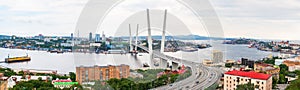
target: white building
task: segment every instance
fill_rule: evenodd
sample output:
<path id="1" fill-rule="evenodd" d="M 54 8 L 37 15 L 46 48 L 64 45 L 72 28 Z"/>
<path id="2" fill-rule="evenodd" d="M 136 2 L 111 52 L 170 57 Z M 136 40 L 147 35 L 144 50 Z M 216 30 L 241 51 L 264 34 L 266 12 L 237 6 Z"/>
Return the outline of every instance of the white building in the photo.
<path id="1" fill-rule="evenodd" d="M 283 63 L 285 60 L 286 59 L 275 59 L 275 65 L 279 65 Z"/>
<path id="2" fill-rule="evenodd" d="M 224 57 L 223 56 L 223 52 L 215 50 L 214 50 L 212 54 L 212 59 L 214 63 L 219 63 L 223 62 Z"/>
<path id="3" fill-rule="evenodd" d="M 93 47 L 93 46 L 100 47 L 101 45 L 101 43 L 90 43 L 90 46 Z"/>
<path id="4" fill-rule="evenodd" d="M 272 90 L 272 75 L 265 74 L 261 73 L 258 73 L 253 71 L 245 72 L 247 71 L 243 71 L 231 70 L 233 71 L 229 71 L 224 74 L 224 90 L 235 90 L 237 87 L 237 85 L 246 84 L 250 82 L 250 83 L 254 84 L 255 90 Z"/>
<path id="5" fill-rule="evenodd" d="M 71 47 L 75 45 L 71 43 L 62 43 L 59 45 L 67 47 Z"/>
<path id="6" fill-rule="evenodd" d="M 300 70 L 300 65 L 295 65 L 291 66 L 288 66 L 288 71 L 291 71 L 292 72 L 296 70 Z"/>
<path id="7" fill-rule="evenodd" d="M 282 53 L 278 55 L 280 59 L 281 58 L 290 58 L 291 56 L 291 54 L 284 54 Z"/>

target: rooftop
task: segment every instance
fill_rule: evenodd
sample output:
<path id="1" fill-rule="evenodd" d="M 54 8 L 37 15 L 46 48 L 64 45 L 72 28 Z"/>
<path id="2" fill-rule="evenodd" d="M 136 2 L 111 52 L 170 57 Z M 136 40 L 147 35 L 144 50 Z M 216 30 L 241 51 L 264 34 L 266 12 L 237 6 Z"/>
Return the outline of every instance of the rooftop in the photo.
<path id="1" fill-rule="evenodd" d="M 261 63 L 254 63 L 257 65 L 265 67 L 270 67 L 268 66 L 272 67 L 273 65 L 268 64 L 260 62 Z"/>
<path id="2" fill-rule="evenodd" d="M 299 61 L 295 61 L 287 60 L 283 62 L 285 65 L 289 66 L 300 65 L 300 62 Z"/>
<path id="3" fill-rule="evenodd" d="M 252 71 L 247 72 L 245 71 L 231 70 L 233 71 L 229 71 L 224 74 L 226 74 L 238 76 L 247 77 L 255 79 L 267 80 L 268 79 L 272 76 L 271 75 L 260 73 L 259 73 Z"/>

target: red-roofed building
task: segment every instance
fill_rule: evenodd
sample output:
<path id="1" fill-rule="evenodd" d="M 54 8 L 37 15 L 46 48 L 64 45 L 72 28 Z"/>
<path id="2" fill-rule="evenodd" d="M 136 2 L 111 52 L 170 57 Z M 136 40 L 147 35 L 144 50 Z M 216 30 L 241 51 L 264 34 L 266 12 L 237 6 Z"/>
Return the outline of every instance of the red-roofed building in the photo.
<path id="1" fill-rule="evenodd" d="M 280 68 L 277 66 L 273 66 L 273 65 L 260 62 L 261 63 L 255 63 L 254 66 L 254 71 L 257 72 L 268 74 L 273 75 L 271 76 L 275 77 L 279 78 L 279 74 Z"/>
<path id="2" fill-rule="evenodd" d="M 256 89 L 261 90 L 271 90 L 272 88 L 272 75 L 267 74 L 259 73 L 252 71 L 247 71 L 249 72 L 244 71 L 232 70 L 233 71 L 229 71 L 224 74 L 224 90 L 235 90 L 237 86 L 237 85 L 244 84 L 248 84 L 246 83 L 250 82 L 254 84 Z"/>

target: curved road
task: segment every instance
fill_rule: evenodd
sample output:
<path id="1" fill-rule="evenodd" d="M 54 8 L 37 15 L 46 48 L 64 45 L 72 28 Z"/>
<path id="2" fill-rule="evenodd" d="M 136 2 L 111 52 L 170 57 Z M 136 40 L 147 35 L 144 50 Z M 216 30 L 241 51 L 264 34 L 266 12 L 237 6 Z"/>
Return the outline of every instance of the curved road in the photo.
<path id="1" fill-rule="evenodd" d="M 153 89 L 156 90 L 194 90 L 203 90 L 206 88 L 207 88 L 215 83 L 219 80 L 221 76 L 221 72 L 217 69 L 212 67 L 207 67 L 202 64 L 193 62 L 192 61 L 184 60 L 170 56 L 168 56 L 159 52 L 155 51 L 153 51 L 153 55 L 166 60 L 170 60 L 174 62 L 180 62 L 186 66 L 190 67 L 192 72 L 192 75 L 189 77 L 183 80 L 167 85 L 156 88 Z M 131 45 L 137 46 L 140 48 L 145 50 L 147 51 L 150 50 L 146 47 L 138 45 L 135 45 L 134 43 Z"/>

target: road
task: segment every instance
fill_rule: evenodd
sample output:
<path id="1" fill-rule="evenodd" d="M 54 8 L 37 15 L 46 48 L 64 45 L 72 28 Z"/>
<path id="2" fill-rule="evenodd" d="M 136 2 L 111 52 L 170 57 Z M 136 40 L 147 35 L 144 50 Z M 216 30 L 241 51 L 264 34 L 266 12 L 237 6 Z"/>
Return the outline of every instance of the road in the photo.
<path id="1" fill-rule="evenodd" d="M 191 67 L 192 75 L 189 77 L 185 79 L 171 84 L 172 85 L 167 85 L 155 88 L 153 89 L 156 90 L 203 90 L 208 87 L 212 85 L 217 82 L 220 78 L 221 77 L 221 73 L 218 69 L 211 67 L 207 67 L 200 63 L 198 63 L 190 61 L 177 58 L 170 56 L 168 56 L 157 51 L 153 51 L 153 56 L 155 56 L 166 60 L 170 60 L 174 62 L 179 62 L 185 65 L 186 66 Z M 149 50 L 147 47 L 136 45 L 133 43 L 134 46 L 138 46 L 138 47 L 147 51 Z M 200 83 L 197 83 L 198 82 Z"/>

